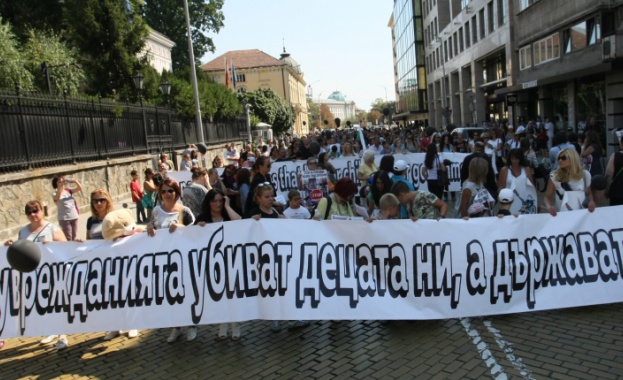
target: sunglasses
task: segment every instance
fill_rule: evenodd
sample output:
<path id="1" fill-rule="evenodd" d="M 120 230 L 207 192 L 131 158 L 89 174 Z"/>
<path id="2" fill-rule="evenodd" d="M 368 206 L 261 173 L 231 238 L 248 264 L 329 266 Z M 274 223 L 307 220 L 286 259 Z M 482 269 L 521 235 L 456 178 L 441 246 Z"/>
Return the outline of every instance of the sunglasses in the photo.
<path id="1" fill-rule="evenodd" d="M 161 192 L 159 193 L 164 194 L 168 193 L 170 194 L 175 193 L 175 190 L 173 189 L 163 189 L 159 191 Z"/>
<path id="2" fill-rule="evenodd" d="M 565 161 L 569 158 L 565 155 L 562 155 L 558 157 L 558 160 L 561 161 Z"/>
<path id="3" fill-rule="evenodd" d="M 25 214 L 27 215 L 36 214 L 41 210 L 39 209 L 35 209 L 33 210 L 26 210 Z"/>
<path id="4" fill-rule="evenodd" d="M 103 198 L 100 198 L 96 199 L 92 199 L 92 202 L 95 204 L 103 203 L 107 202 L 107 199 Z"/>
<path id="5" fill-rule="evenodd" d="M 259 184 L 258 183 L 258 187 L 268 186 L 272 186 L 273 185 L 269 182 L 264 182 Z"/>

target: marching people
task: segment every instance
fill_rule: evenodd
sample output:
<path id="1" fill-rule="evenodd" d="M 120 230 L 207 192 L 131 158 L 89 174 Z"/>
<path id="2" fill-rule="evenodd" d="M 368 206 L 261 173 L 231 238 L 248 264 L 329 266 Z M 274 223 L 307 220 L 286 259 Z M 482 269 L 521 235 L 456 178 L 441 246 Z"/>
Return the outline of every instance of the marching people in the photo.
<path id="1" fill-rule="evenodd" d="M 217 189 L 210 189 L 207 193 L 201 204 L 201 212 L 194 223 L 203 227 L 209 223 L 218 223 L 242 219 L 233 209 L 230 204 L 230 199 L 221 191 Z M 227 339 L 230 326 L 231 328 L 231 339 L 236 340 L 240 339 L 241 331 L 239 323 L 234 322 L 232 323 L 223 323 L 219 325 L 218 339 L 223 340 Z"/>
<path id="2" fill-rule="evenodd" d="M 81 184 L 77 180 L 67 179 L 63 176 L 54 176 L 52 180 L 52 187 L 56 190 L 53 194 L 53 199 L 57 206 L 58 218 L 59 224 L 68 241 L 74 240 L 77 236 L 79 211 L 76 199 L 74 198 L 74 194 L 80 192 L 82 188 Z M 73 184 L 73 188 L 68 187 Z"/>
<path id="3" fill-rule="evenodd" d="M 181 198 L 184 205 L 192 210 L 194 216 L 197 218 L 202 211 L 201 206 L 206 195 L 211 188 L 208 176 L 208 171 L 204 168 L 200 168 L 192 168 L 191 184 L 183 188 Z"/>
<path id="4" fill-rule="evenodd" d="M 501 169 L 499 179 L 500 194 L 503 189 L 509 189 L 517 194 L 518 199 L 513 205 L 511 211 L 514 214 L 536 214 L 538 210 L 536 195 L 536 189 L 532 169 L 526 165 L 525 156 L 520 149 L 512 149 L 508 155 L 507 165 Z"/>
<path id="5" fill-rule="evenodd" d="M 66 236 L 60 227 L 46 220 L 44 215 L 42 203 L 37 200 L 33 200 L 26 203 L 25 208 L 25 214 L 30 223 L 21 228 L 18 234 L 18 240 L 27 240 L 44 244 L 49 242 L 56 241 L 62 242 L 67 240 Z M 40 345 L 46 345 L 51 343 L 58 338 L 56 346 L 57 350 L 62 350 L 68 347 L 67 335 L 62 334 L 60 335 L 51 335 L 46 337 L 40 341 Z M 5 241 L 5 246 L 10 246 L 15 242 L 11 239 Z"/>
<path id="6" fill-rule="evenodd" d="M 143 192 L 141 184 L 139 180 L 139 174 L 137 170 L 132 170 L 131 173 L 132 180 L 131 181 L 130 186 L 132 201 L 135 205 L 136 209 L 136 219 L 137 223 L 147 223 L 147 217 L 145 213 L 145 209 L 142 204 Z"/>
<path id="7" fill-rule="evenodd" d="M 468 210 L 473 203 L 481 203 L 486 210 L 490 217 L 495 201 L 493 197 L 486 186 L 487 177 L 490 170 L 491 164 L 489 160 L 481 157 L 475 157 L 469 161 L 468 176 L 463 183 L 460 199 L 457 204 L 456 216 L 465 218 L 470 216 Z M 477 148 L 480 145 L 476 143 Z"/>
<path id="8" fill-rule="evenodd" d="M 107 214 L 115 209 L 112 198 L 108 192 L 102 189 L 96 189 L 90 193 L 90 203 L 91 215 L 87 220 L 87 234 L 86 236 L 87 240 L 104 239 L 102 232 L 102 223 Z M 103 340 L 110 340 L 120 335 L 123 331 L 114 330 L 109 332 L 104 336 Z M 127 334 L 128 338 L 134 338 L 138 336 L 138 330 L 134 329 L 130 329 Z"/>
<path id="9" fill-rule="evenodd" d="M 157 230 L 168 229 L 169 233 L 173 233 L 177 228 L 193 224 L 195 220 L 192 210 L 176 202 L 181 198 L 181 190 L 177 182 L 167 177 L 159 186 L 158 191 L 162 200 L 161 204 L 153 208 L 151 221 L 147 225 L 147 234 L 152 237 L 156 235 Z M 172 329 L 166 342 L 172 343 L 176 341 L 182 333 L 180 326 Z M 194 340 L 197 335 L 197 330 L 196 326 L 188 326 L 186 330 L 186 337 L 188 341 Z"/>
<path id="10" fill-rule="evenodd" d="M 391 189 L 391 192 L 400 202 L 407 212 L 407 216 L 413 220 L 424 219 L 437 219 L 445 218 L 447 213 L 447 204 L 433 193 L 428 191 L 414 191 L 409 188 L 405 182 L 395 182 Z M 431 150 L 434 146 L 434 144 L 430 144 L 427 150 Z"/>
<path id="11" fill-rule="evenodd" d="M 609 158 L 605 173 L 607 181 L 607 186 L 604 195 L 610 199 L 610 206 L 623 205 L 623 134 L 623 130 L 617 130 L 615 134 L 619 141 L 619 151 L 612 154 Z"/>
<path id="12" fill-rule="evenodd" d="M 558 165 L 558 169 L 551 171 L 544 199 L 544 203 L 547 210 L 552 216 L 556 216 L 558 212 L 584 208 L 583 202 L 587 200 L 586 207 L 589 212 L 593 212 L 596 206 L 591 187 L 591 176 L 589 172 L 583 168 L 577 151 L 572 147 L 561 149 L 557 157 Z M 553 197 L 556 203 L 551 203 Z"/>

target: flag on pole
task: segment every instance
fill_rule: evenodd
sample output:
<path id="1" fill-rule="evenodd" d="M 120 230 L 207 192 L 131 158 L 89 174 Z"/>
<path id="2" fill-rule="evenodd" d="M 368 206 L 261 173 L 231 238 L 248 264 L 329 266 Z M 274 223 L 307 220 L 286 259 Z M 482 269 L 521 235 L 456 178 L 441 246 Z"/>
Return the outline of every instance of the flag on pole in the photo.
<path id="1" fill-rule="evenodd" d="M 357 133 L 361 143 L 362 147 L 362 151 L 364 152 L 367 150 L 367 146 L 366 145 L 365 140 L 361 126 L 358 126 L 357 128 L 358 132 Z"/>
<path id="2" fill-rule="evenodd" d="M 229 89 L 229 72 L 227 63 L 227 59 L 225 57 L 225 84 L 227 89 Z"/>
<path id="3" fill-rule="evenodd" d="M 232 59 L 231 64 L 231 71 L 233 87 L 234 91 L 238 90 L 237 89 L 237 81 L 235 69 L 234 64 Z"/>

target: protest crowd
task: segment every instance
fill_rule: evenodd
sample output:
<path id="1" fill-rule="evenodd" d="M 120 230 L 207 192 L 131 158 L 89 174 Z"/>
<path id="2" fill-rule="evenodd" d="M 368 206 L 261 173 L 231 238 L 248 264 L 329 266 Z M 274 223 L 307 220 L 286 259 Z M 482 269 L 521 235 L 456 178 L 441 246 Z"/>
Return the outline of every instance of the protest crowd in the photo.
<path id="1" fill-rule="evenodd" d="M 389 219 L 409 219 L 414 222 L 423 219 L 494 217 L 516 217 L 521 214 L 549 213 L 554 217 L 562 211 L 584 207 L 591 213 L 598 204 L 622 205 L 623 201 L 623 152 L 616 152 L 606 159 L 600 136 L 602 132 L 588 125 L 583 133 L 554 132 L 554 125 L 547 119 L 538 118 L 516 127 L 507 123 L 493 123 L 474 128 L 369 128 L 327 130 L 300 137 L 284 135 L 256 145 L 246 144 L 240 153 L 232 143 L 206 167 L 201 167 L 201 155 L 192 144 L 182 154 L 179 171 L 190 171 L 191 183 L 183 188 L 171 177 L 176 168 L 167 155 L 162 154 L 156 168 L 130 172 L 129 186 L 136 209 L 136 224 L 150 236 L 169 233 L 185 226 L 227 222 L 251 218 L 257 220 L 268 218 L 328 220 L 366 220 L 373 223 Z M 24 206 L 28 222 L 15 238 L 41 242 L 78 240 L 76 229 L 87 228 L 87 239 L 103 239 L 102 222 L 115 207 L 109 193 L 102 189 L 84 189 L 77 180 L 58 175 L 52 180 L 53 200 L 58 208 L 58 222 L 50 222 L 45 219 L 41 200 L 30 201 Z M 303 166 L 285 197 L 276 195 L 277 186 L 271 179 L 271 164 L 293 162 Z M 420 154 L 424 156 L 421 174 L 425 180 L 427 190 L 415 188 L 408 175 L 409 164 L 400 155 Z M 90 192 L 91 216 L 85 226 L 79 226 L 74 193 L 86 190 Z M 451 163 L 446 154 L 462 153 L 459 191 L 452 191 L 449 179 Z M 242 333 L 240 323 L 225 323 L 218 326 L 218 339 L 239 340 Z M 179 326 L 171 330 L 166 342 L 173 343 L 183 335 L 190 342 L 198 335 L 197 326 Z M 356 176 L 341 176 L 333 163 L 342 157 L 359 161 Z M 56 343 L 58 350 L 68 347 L 67 338 L 60 330 L 58 335 L 46 336 L 40 344 Z M 113 339 L 124 332 L 132 339 L 140 334 L 137 330 L 106 332 L 103 339 Z M 308 321 L 290 321 L 288 329 L 304 328 L 310 325 Z M 281 331 L 281 321 L 272 321 L 272 331 Z M 623 131 L 615 131 L 622 151 Z"/>

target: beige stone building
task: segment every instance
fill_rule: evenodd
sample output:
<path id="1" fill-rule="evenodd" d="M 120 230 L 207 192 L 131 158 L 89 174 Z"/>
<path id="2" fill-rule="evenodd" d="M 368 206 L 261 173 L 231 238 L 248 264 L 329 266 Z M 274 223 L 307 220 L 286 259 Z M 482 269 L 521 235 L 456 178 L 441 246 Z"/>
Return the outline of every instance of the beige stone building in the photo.
<path id="1" fill-rule="evenodd" d="M 306 98 L 306 84 L 301 66 L 284 50 L 279 60 L 258 49 L 251 50 L 240 50 L 227 52 L 202 66 L 203 70 L 211 75 L 215 82 L 225 84 L 225 66 L 231 72 L 232 64 L 235 69 L 235 90 L 239 92 L 254 91 L 261 88 L 269 88 L 292 106 L 295 118 L 295 122 L 292 127 L 294 132 L 299 135 L 306 135 L 309 131 L 309 109 Z M 229 87 L 233 89 L 234 78 L 230 77 Z"/>
<path id="2" fill-rule="evenodd" d="M 146 38 L 144 48 L 139 54 L 141 56 L 146 55 L 149 63 L 160 75 L 165 70 L 172 72 L 172 65 L 171 50 L 176 44 L 166 36 L 150 28 L 150 33 Z"/>

